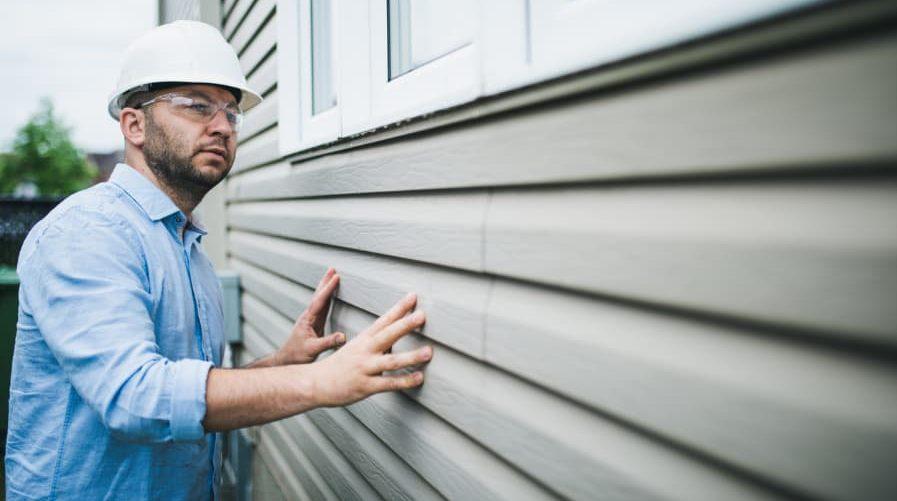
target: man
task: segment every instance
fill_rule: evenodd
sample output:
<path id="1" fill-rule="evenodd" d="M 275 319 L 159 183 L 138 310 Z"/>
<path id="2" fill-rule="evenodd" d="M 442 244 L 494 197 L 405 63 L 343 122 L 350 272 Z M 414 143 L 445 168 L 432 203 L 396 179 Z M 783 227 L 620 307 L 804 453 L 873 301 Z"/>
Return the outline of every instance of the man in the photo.
<path id="1" fill-rule="evenodd" d="M 214 432 L 265 423 L 323 406 L 346 405 L 377 392 L 410 388 L 422 384 L 421 371 L 384 376 L 382 372 L 409 368 L 430 360 L 431 348 L 392 355 L 392 343 L 425 322 L 423 312 L 411 313 L 416 301 L 411 294 L 347 344 L 343 333 L 323 336 L 323 323 L 340 276 L 329 269 L 319 284 L 308 309 L 298 318 L 287 341 L 277 352 L 242 369 L 222 369 L 222 302 L 215 274 L 199 243 L 205 231 L 192 213 L 204 194 L 226 176 L 234 160 L 242 111 L 262 101 L 247 85 L 234 52 L 217 31 L 201 23 L 177 22 L 153 30 L 132 44 L 108 110 L 118 120 L 125 143 L 125 164 L 118 165 L 109 181 L 70 196 L 30 232 L 19 256 L 20 306 L 12 378 L 6 464 L 8 499 L 206 499 L 217 497 L 220 443 Z M 344 343 L 333 355 L 314 363 L 318 353 Z"/>

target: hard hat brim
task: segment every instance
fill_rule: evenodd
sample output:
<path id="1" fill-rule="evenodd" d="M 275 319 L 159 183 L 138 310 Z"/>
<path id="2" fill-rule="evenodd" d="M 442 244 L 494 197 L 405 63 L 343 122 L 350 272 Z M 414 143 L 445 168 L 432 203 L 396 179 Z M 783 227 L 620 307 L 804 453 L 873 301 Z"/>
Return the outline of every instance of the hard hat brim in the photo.
<path id="1" fill-rule="evenodd" d="M 108 113 L 112 119 L 118 121 L 120 114 L 129 95 L 137 91 L 149 90 L 152 84 L 163 82 L 163 81 L 181 85 L 207 84 L 212 85 L 239 90 L 241 94 L 240 105 L 241 109 L 245 112 L 255 107 L 263 101 L 263 97 L 251 89 L 244 85 L 234 84 L 234 82 L 226 82 L 224 78 L 219 80 L 213 79 L 207 79 L 203 81 L 180 81 L 172 82 L 169 80 L 164 80 L 149 78 L 146 82 L 140 83 L 126 90 L 115 93 L 110 99 L 107 108 Z"/>

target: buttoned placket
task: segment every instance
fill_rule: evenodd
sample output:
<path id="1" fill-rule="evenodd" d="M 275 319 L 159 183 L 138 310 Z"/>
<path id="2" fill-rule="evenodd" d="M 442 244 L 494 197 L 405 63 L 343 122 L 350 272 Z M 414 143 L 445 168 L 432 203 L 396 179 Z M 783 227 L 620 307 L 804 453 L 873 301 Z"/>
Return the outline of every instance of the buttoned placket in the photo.
<path id="1" fill-rule="evenodd" d="M 201 234 L 186 229 L 187 224 L 186 217 L 179 212 L 175 217 L 175 228 L 177 239 L 182 248 L 188 278 L 194 303 L 195 319 L 197 323 L 199 334 L 198 344 L 200 351 L 200 355 L 203 360 L 211 360 L 212 351 L 207 339 L 207 326 L 205 320 L 205 307 L 201 297 L 196 290 L 191 269 L 191 253 Z M 217 480 L 214 461 L 217 445 L 217 436 L 213 433 L 211 439 L 209 454 L 210 467 L 209 484 L 213 499 Z"/>
<path id="2" fill-rule="evenodd" d="M 180 244 L 192 297 L 195 314 L 196 329 L 194 330 L 194 334 L 197 338 L 197 345 L 200 354 L 200 358 L 207 361 L 211 360 L 211 349 L 207 342 L 207 327 L 204 321 L 204 304 L 201 297 L 197 292 L 193 277 L 193 273 L 191 267 L 191 252 L 198 236 L 196 232 L 187 231 L 185 228 L 187 224 L 185 215 L 177 213 L 175 217 L 175 229 L 178 242 Z"/>

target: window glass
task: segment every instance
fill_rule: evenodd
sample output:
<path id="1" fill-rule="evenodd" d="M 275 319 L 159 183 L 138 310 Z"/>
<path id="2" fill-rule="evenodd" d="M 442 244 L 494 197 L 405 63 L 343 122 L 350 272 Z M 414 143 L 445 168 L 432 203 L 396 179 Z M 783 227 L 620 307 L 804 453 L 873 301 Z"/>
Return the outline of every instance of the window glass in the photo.
<path id="1" fill-rule="evenodd" d="M 333 78 L 333 50 L 332 15 L 331 0 L 310 0 L 311 35 L 312 89 L 312 113 L 317 114 L 335 106 L 337 102 Z"/>
<path id="2" fill-rule="evenodd" d="M 465 9 L 468 3 L 449 0 L 388 0 L 389 79 L 393 79 L 469 44 L 473 41 L 475 30 L 477 12 Z"/>

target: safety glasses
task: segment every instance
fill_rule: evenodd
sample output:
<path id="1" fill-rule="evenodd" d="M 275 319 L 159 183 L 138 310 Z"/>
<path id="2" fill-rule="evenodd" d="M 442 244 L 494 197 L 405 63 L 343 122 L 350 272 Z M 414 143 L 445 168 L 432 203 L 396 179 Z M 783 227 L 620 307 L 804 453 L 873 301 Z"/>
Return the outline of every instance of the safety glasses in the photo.
<path id="1" fill-rule="evenodd" d="M 239 132 L 243 122 L 243 112 L 238 105 L 232 102 L 215 102 L 200 96 L 189 96 L 177 93 L 166 93 L 139 104 L 138 108 L 148 106 L 157 102 L 164 101 L 169 102 L 174 113 L 189 119 L 202 123 L 208 123 L 220 110 L 224 110 L 228 122 L 235 132 Z"/>

